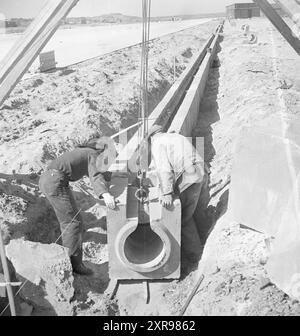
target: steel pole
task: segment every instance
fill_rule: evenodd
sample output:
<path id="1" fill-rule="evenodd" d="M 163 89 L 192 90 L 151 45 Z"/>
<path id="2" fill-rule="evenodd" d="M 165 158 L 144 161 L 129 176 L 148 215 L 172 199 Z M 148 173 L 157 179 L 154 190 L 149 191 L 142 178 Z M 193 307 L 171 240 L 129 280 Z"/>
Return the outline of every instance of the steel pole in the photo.
<path id="1" fill-rule="evenodd" d="M 11 284 L 9 271 L 7 261 L 6 256 L 3 239 L 1 229 L 0 231 L 0 255 L 3 269 L 6 286 L 8 297 L 10 307 L 11 315 L 12 316 L 16 316 L 16 311 L 15 306 L 14 297 Z"/>

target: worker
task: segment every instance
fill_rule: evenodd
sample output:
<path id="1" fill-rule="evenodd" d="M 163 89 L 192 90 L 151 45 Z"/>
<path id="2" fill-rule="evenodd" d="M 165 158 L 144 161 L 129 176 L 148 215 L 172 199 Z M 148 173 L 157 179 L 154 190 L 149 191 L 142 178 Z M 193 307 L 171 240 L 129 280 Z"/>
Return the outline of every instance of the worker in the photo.
<path id="1" fill-rule="evenodd" d="M 115 201 L 113 196 L 109 193 L 107 182 L 109 182 L 111 175 L 103 163 L 107 143 L 101 138 L 98 139 L 93 139 L 86 143 L 77 147 L 73 151 L 67 152 L 50 163 L 40 179 L 39 185 L 42 192 L 47 198 L 54 209 L 60 225 L 62 241 L 63 246 L 67 246 L 72 266 L 73 272 L 82 275 L 91 275 L 93 272 L 83 264 L 82 260 L 83 256 L 82 248 L 83 230 L 83 224 L 80 212 L 77 207 L 73 196 L 69 187 L 69 182 L 76 182 L 84 176 L 89 176 L 95 194 L 101 199 L 103 199 L 107 207 L 111 209 L 115 209 Z"/>
<path id="2" fill-rule="evenodd" d="M 203 249 L 198 233 L 193 216 L 196 209 L 205 177 L 203 160 L 189 140 L 185 137 L 176 133 L 163 133 L 163 128 L 158 125 L 154 125 L 150 130 L 147 137 L 149 158 L 153 159 L 154 168 L 156 171 L 161 192 L 160 201 L 163 206 L 169 209 L 173 206 L 174 195 L 178 195 L 181 202 L 182 213 L 181 217 L 182 227 L 181 241 L 182 247 L 182 257 L 193 263 L 198 261 Z"/>

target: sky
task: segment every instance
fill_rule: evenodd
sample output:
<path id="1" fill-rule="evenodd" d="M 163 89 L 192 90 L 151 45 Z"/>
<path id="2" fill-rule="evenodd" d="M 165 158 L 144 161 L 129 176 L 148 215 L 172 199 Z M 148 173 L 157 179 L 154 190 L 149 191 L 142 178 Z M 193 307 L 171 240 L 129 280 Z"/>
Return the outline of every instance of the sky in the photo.
<path id="1" fill-rule="evenodd" d="M 237 2 L 253 2 L 250 0 L 152 0 L 152 16 L 161 16 L 208 13 L 225 12 L 225 6 Z M 72 11 L 68 16 L 94 16 L 111 13 L 121 13 L 126 15 L 141 16 L 141 4 L 142 0 L 80 0 L 76 7 Z M 46 3 L 54 0 L 0 0 L 0 17 L 2 12 L 6 18 L 19 17 L 35 17 Z"/>

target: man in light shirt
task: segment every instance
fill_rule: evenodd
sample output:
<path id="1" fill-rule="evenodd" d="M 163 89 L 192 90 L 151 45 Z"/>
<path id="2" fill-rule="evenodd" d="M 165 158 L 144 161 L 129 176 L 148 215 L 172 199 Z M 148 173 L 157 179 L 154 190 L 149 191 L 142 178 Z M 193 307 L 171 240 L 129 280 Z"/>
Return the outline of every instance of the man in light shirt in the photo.
<path id="1" fill-rule="evenodd" d="M 176 133 L 162 133 L 162 126 L 156 125 L 150 129 L 148 136 L 148 141 L 149 149 L 159 183 L 161 192 L 160 201 L 164 207 L 168 208 L 172 207 L 174 194 L 179 195 L 182 209 L 182 215 L 181 219 L 182 225 L 182 255 L 192 262 L 198 261 L 203 249 L 193 216 L 197 206 L 205 176 L 203 159 L 189 140 L 185 137 Z"/>

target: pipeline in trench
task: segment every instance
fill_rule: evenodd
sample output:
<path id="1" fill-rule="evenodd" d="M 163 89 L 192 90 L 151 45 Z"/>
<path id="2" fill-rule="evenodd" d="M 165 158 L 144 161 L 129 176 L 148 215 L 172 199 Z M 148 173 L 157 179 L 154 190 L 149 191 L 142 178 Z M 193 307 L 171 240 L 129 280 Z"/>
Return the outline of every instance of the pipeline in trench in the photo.
<path id="1" fill-rule="evenodd" d="M 219 90 L 219 80 L 220 74 L 219 72 L 220 62 L 217 56 L 211 66 L 208 77 L 203 98 L 200 103 L 199 110 L 198 121 L 193 130 L 193 138 L 200 137 L 204 137 L 204 161 L 209 170 L 210 165 L 216 154 L 213 144 L 212 124 L 220 119 L 218 112 L 217 98 Z M 125 250 L 125 256 L 130 262 L 138 265 L 143 264 L 149 264 L 153 263 L 165 253 L 165 248 L 163 240 L 153 231 L 149 223 L 144 225 L 140 223 L 132 233 L 128 237 L 124 246 Z M 210 173 L 203 184 L 197 208 L 194 217 L 201 242 L 204 244 L 212 228 L 218 219 L 226 210 L 228 193 L 225 189 L 225 192 L 216 206 L 208 206 L 211 199 L 210 194 Z M 187 92 L 186 90 L 179 103 L 172 114 L 166 125 L 170 125 Z M 214 197 L 218 197 L 223 188 L 219 188 L 219 190 L 213 193 Z M 194 75 L 189 82 L 188 88 L 190 86 L 194 77 Z M 218 47 L 217 54 L 222 50 Z"/>

